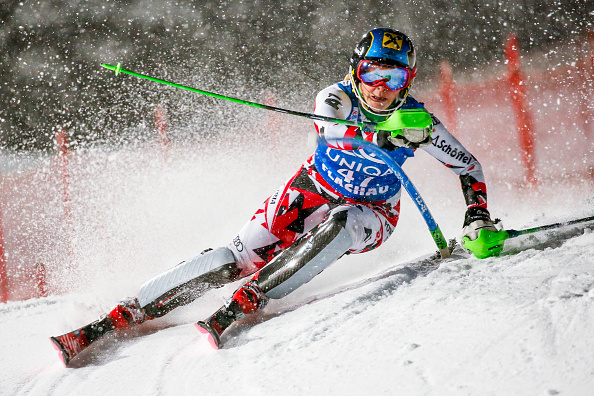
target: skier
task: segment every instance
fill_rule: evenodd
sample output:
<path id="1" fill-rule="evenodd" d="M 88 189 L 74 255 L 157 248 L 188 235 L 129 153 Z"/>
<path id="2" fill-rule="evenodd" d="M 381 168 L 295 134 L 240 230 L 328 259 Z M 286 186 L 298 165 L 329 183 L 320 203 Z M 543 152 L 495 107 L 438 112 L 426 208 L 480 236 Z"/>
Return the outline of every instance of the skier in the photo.
<path id="1" fill-rule="evenodd" d="M 265 306 L 268 300 L 282 298 L 309 281 L 343 255 L 367 252 L 382 245 L 392 233 L 399 219 L 401 184 L 385 163 L 352 142 L 362 140 L 384 149 L 400 166 L 420 147 L 459 175 L 463 194 L 468 207 L 463 224 L 463 233 L 470 249 L 483 256 L 496 255 L 503 249 L 500 241 L 489 236 L 503 231 L 497 229 L 488 212 L 485 181 L 480 164 L 447 130 L 439 120 L 424 110 L 424 105 L 408 94 L 417 71 L 415 50 L 411 41 L 405 34 L 390 28 L 377 28 L 366 33 L 354 49 L 346 79 L 322 90 L 316 97 L 314 113 L 329 117 L 368 123 L 369 127 L 362 128 L 321 121 L 315 123 L 317 133 L 327 141 L 318 146 L 315 152 L 285 184 L 268 198 L 227 246 L 207 251 L 150 280 L 142 286 L 137 296 L 121 302 L 103 318 L 71 333 L 52 338 L 66 363 L 95 340 L 115 329 L 123 329 L 166 314 L 176 307 L 190 303 L 210 289 L 252 275 L 216 313 L 196 325 L 207 334 L 213 346 L 219 347 L 221 334 L 235 321 Z M 378 130 L 377 125 L 398 111 L 415 110 L 425 114 L 429 120 L 428 128 L 410 130 L 404 136 L 402 131 Z"/>

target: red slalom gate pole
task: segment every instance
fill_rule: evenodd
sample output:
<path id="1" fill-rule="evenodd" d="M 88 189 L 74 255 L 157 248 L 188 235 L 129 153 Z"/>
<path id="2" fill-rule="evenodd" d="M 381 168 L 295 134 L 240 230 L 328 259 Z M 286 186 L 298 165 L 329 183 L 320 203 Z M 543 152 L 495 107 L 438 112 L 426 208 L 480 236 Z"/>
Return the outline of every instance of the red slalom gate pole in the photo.
<path id="1" fill-rule="evenodd" d="M 278 114 L 275 112 L 271 112 L 267 115 L 267 119 L 265 124 L 266 132 L 266 136 L 268 136 L 270 145 L 272 149 L 276 149 L 279 145 L 279 134 L 280 122 Z M 274 107 L 277 106 L 277 101 L 274 94 L 271 90 L 265 90 L 262 95 L 263 102 L 265 105 Z"/>
<path id="2" fill-rule="evenodd" d="M 587 53 L 585 57 L 578 63 L 579 67 L 578 73 L 582 76 L 581 83 L 578 88 L 580 99 L 580 112 L 581 120 L 583 127 L 584 133 L 589 139 L 592 135 L 593 128 L 592 126 L 594 109 L 591 98 L 594 85 L 594 30 L 588 30 L 586 37 L 586 43 Z"/>
<path id="3" fill-rule="evenodd" d="M 445 119 L 447 124 L 447 128 L 456 136 L 457 123 L 456 114 L 456 108 L 454 98 L 455 85 L 452 76 L 452 72 L 450 64 L 446 61 L 442 61 L 440 67 L 441 82 L 440 83 L 440 100 L 442 101 L 445 114 Z"/>
<path id="4" fill-rule="evenodd" d="M 167 118 L 165 109 L 162 105 L 158 105 L 155 109 L 155 125 L 157 132 L 158 136 L 159 144 L 165 147 L 168 145 L 167 128 Z"/>
<path id="5" fill-rule="evenodd" d="M 5 253 L 4 237 L 3 233 L 2 212 L 2 206 L 0 201 L 0 302 L 5 303 L 8 301 L 8 284 L 7 267 L 7 263 Z"/>
<path id="6" fill-rule="evenodd" d="M 70 202 L 69 183 L 68 160 L 68 156 L 67 139 L 65 131 L 61 127 L 56 134 L 56 141 L 58 148 L 58 161 L 60 169 L 62 175 L 63 197 L 63 201 L 65 204 Z M 70 217 L 69 213 L 67 217 Z"/>
<path id="7" fill-rule="evenodd" d="M 73 227 L 70 188 L 70 178 L 68 154 L 67 139 L 66 132 L 63 128 L 59 128 L 56 137 L 56 143 L 58 147 L 58 163 L 62 178 L 63 201 L 66 223 L 65 225 L 68 263 L 67 265 L 69 269 L 72 268 L 73 256 L 72 240 L 73 238 Z"/>
<path id="8" fill-rule="evenodd" d="M 161 148 L 163 159 L 166 161 L 168 157 L 168 146 L 169 140 L 167 134 L 167 114 L 165 109 L 162 105 L 158 105 L 155 109 L 155 126 L 158 138 L 158 143 Z"/>
<path id="9" fill-rule="evenodd" d="M 535 172 L 534 134 L 533 119 L 528 106 L 526 88 L 525 82 L 521 72 L 520 55 L 517 38 L 516 34 L 509 34 L 507 40 L 505 47 L 505 53 L 512 104 L 516 119 L 517 128 L 523 159 L 527 172 L 527 180 L 529 185 L 536 185 L 537 181 Z"/>

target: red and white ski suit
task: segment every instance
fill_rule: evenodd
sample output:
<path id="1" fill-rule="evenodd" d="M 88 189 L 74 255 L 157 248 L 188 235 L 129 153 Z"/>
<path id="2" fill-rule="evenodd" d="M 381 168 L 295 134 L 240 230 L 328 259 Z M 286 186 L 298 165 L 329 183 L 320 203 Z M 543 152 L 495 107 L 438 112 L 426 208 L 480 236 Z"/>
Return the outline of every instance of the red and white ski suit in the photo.
<path id="1" fill-rule="evenodd" d="M 332 212 L 348 210 L 347 228 L 353 241 L 348 253 L 361 253 L 377 248 L 391 235 L 398 221 L 400 206 L 400 182 L 381 160 L 361 149 L 354 149 L 349 145 L 342 144 L 337 146 L 321 145 L 291 178 L 268 198 L 228 246 L 235 256 L 243 277 L 255 272 L 264 266 L 281 251 L 287 248 L 299 238 L 321 222 Z M 486 208 L 486 190 L 482 169 L 479 163 L 447 130 L 434 116 L 433 143 L 421 148 L 460 176 L 463 192 L 468 206 L 480 206 Z M 314 113 L 330 117 L 362 122 L 370 122 L 361 111 L 349 81 L 342 81 L 323 90 L 317 95 Z M 316 121 L 317 132 L 327 139 L 358 138 L 378 145 L 377 134 L 338 124 Z M 400 165 L 409 157 L 414 156 L 414 149 L 399 148 L 388 152 Z M 409 96 L 402 108 L 424 108 L 423 104 Z"/>

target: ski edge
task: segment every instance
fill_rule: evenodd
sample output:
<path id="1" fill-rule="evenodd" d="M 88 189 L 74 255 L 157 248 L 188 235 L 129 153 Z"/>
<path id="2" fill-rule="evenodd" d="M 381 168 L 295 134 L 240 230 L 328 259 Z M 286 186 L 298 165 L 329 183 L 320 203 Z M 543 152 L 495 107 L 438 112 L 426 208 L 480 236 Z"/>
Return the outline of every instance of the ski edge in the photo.
<path id="1" fill-rule="evenodd" d="M 221 342 L 220 337 L 217 332 L 213 329 L 211 325 L 206 322 L 198 321 L 195 326 L 201 334 L 207 337 L 208 341 L 212 348 L 216 350 L 221 349 L 222 345 Z"/>
<path id="2" fill-rule="evenodd" d="M 58 355 L 64 367 L 68 367 L 68 365 L 70 362 L 70 357 L 58 339 L 52 336 L 49 339 L 52 344 L 53 348 L 58 352 Z"/>

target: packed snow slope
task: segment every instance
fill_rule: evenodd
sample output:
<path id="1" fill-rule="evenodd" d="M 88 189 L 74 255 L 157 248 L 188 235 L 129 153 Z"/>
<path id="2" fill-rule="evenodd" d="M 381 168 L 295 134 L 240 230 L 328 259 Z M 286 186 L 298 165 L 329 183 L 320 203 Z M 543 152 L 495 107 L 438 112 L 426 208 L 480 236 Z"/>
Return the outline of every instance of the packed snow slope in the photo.
<path id="1" fill-rule="evenodd" d="M 216 311 L 237 287 L 237 283 L 210 292 L 196 302 L 127 332 L 107 337 L 82 354 L 70 368 L 64 368 L 47 338 L 79 327 L 99 317 L 124 296 L 134 295 L 142 283 L 205 248 L 227 244 L 264 198 L 293 173 L 312 147 L 305 142 L 281 141 L 273 148 L 254 149 L 243 143 L 233 147 L 177 147 L 165 153 L 142 151 L 91 152 L 72 160 L 73 215 L 75 219 L 74 263 L 62 271 L 54 265 L 50 280 L 55 292 L 49 297 L 0 304 L 0 395 L 223 395 L 228 394 L 329 395 L 554 395 L 583 396 L 594 395 L 594 236 L 591 225 L 572 226 L 508 240 L 502 257 L 479 260 L 462 254 L 444 261 L 428 261 L 435 248 L 423 220 L 408 197 L 403 196 L 401 220 L 392 238 L 377 251 L 346 257 L 286 298 L 272 301 L 265 309 L 237 324 L 225 336 L 225 349 L 213 351 L 192 324 Z M 488 173 L 491 212 L 508 228 L 519 229 L 593 215 L 593 181 L 561 180 L 529 190 Z M 465 208 L 458 180 L 449 170 L 421 153 L 405 165 L 448 239 L 458 236 Z"/>

